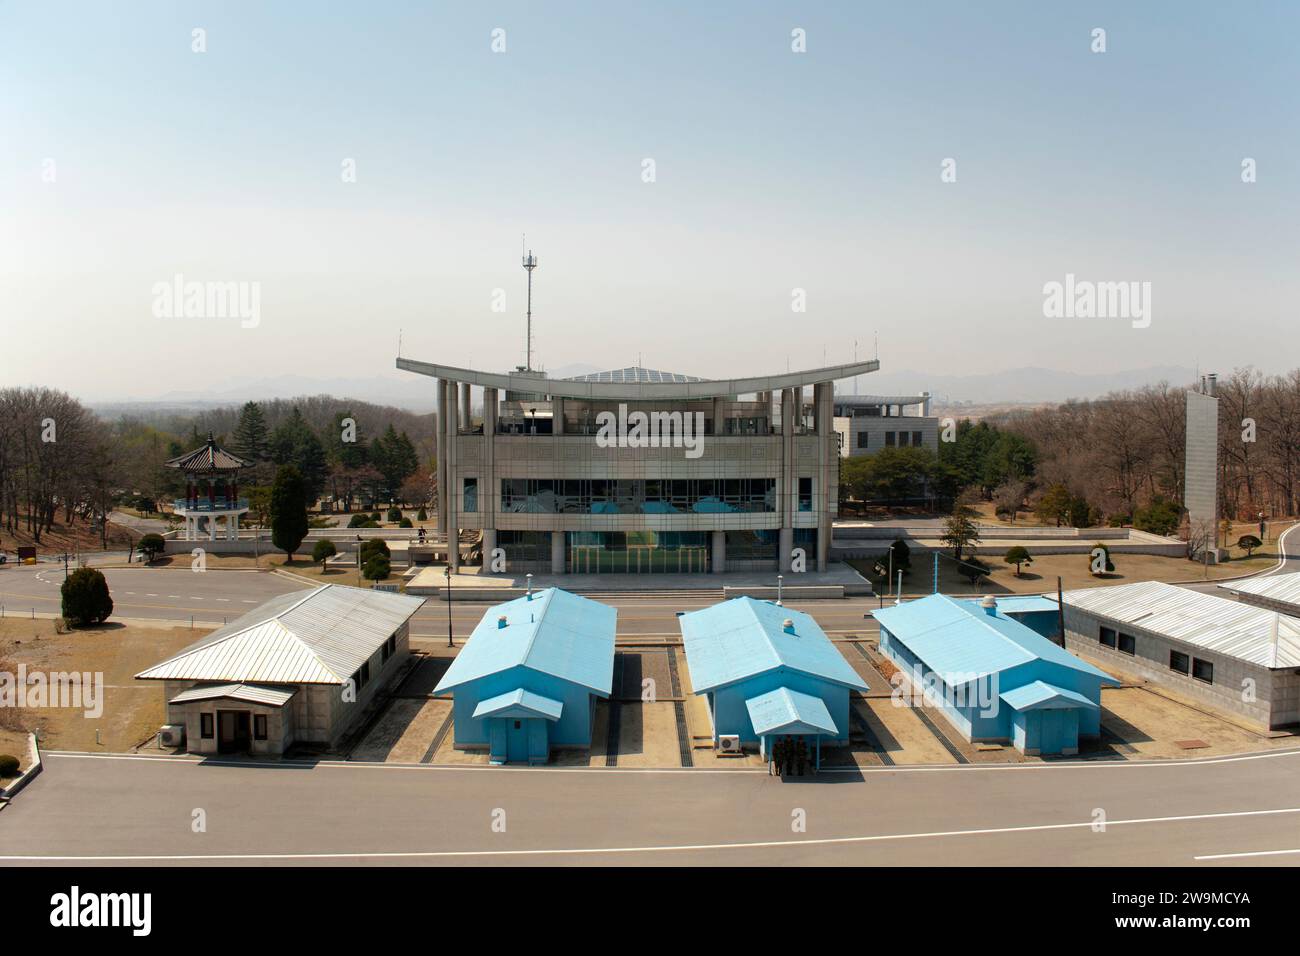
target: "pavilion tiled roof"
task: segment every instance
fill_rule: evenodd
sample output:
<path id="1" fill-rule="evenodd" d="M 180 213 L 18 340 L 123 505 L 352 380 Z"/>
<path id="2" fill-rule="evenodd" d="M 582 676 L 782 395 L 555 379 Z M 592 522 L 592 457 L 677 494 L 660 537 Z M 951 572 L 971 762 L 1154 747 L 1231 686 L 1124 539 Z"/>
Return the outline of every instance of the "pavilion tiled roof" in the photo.
<path id="1" fill-rule="evenodd" d="M 175 468 L 188 473 L 201 473 L 217 471 L 234 471 L 249 466 L 249 462 L 229 452 L 217 445 L 211 432 L 209 432 L 206 443 L 198 448 L 165 462 L 166 467 Z"/>

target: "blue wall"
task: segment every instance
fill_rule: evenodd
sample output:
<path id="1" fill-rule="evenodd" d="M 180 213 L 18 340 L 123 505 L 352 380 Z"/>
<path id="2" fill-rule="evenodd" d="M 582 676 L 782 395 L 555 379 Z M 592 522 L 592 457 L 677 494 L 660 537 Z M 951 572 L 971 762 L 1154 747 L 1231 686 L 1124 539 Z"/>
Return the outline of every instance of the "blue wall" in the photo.
<path id="1" fill-rule="evenodd" d="M 589 689 L 557 677 L 530 669 L 521 665 L 467 683 L 453 689 L 454 740 L 457 745 L 485 746 L 490 744 L 490 718 L 475 719 L 472 714 L 480 702 L 520 688 L 560 701 L 564 707 L 559 721 L 539 721 L 547 726 L 548 746 L 590 746 L 595 696 Z"/>
<path id="2" fill-rule="evenodd" d="M 738 734 L 745 744 L 759 744 L 746 705 L 746 700 L 782 687 L 822 699 L 839 733 L 836 737 L 823 736 L 823 743 L 847 743 L 849 738 L 849 688 L 786 668 L 777 668 L 709 693 L 714 719 L 714 740 L 720 734 Z"/>
<path id="3" fill-rule="evenodd" d="M 1010 741 L 1020 749 L 1024 749 L 1017 737 L 1016 723 L 1017 713 L 995 696 L 1040 680 L 1078 693 L 1095 703 L 1100 703 L 1101 679 L 1097 676 L 1042 659 L 1035 660 L 998 672 L 996 685 L 984 692 L 994 696 L 991 708 L 985 708 L 972 700 L 958 706 L 945 700 L 939 707 L 964 736 L 970 741 Z M 930 672 L 905 643 L 881 625 L 879 650 L 904 671 L 910 681 L 913 668 L 919 665 L 923 675 Z M 1078 736 L 1098 736 L 1100 732 L 1100 709 L 1078 707 L 1067 710 L 1076 715 L 1069 723 L 1074 729 L 1074 740 L 1047 751 L 1036 743 L 1029 746 L 1044 753 L 1061 752 L 1062 747 L 1077 748 Z M 1041 719 L 1030 716 L 1050 711 L 1033 711 L 1028 713 L 1031 734 L 1036 740 Z M 1019 733 L 1023 737 L 1026 729 L 1023 721 Z M 993 715 L 984 716 L 984 710 L 993 709 Z"/>

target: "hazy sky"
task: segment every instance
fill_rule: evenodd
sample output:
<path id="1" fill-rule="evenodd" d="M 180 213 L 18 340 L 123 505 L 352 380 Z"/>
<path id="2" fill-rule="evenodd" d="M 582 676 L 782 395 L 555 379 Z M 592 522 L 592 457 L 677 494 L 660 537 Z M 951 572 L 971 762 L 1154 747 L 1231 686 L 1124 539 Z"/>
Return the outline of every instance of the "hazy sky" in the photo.
<path id="1" fill-rule="evenodd" d="M 644 365 L 710 377 L 779 371 L 869 354 L 877 329 L 882 366 L 951 374 L 1034 365 L 1083 372 L 1165 365 L 1281 370 L 1300 364 L 1296 255 L 1300 247 L 1300 4 L 938 3 L 697 4 L 21 3 L 0 3 L 0 384 L 51 384 L 88 399 L 147 397 L 248 376 L 392 377 L 400 327 L 407 357 L 502 370 L 522 361 L 524 275 L 519 262 L 521 232 L 539 257 L 534 310 L 536 364 Z M 1151 282 L 1150 327 L 1119 318 L 1045 318 L 1043 286 L 1073 273 L 1081 280 Z M 235 316 L 157 317 L 154 285 L 180 274 L 188 281 L 257 283 L 261 306 L 255 328 Z M 1257 162 L 1257 183 L 1241 182 L 1245 157 Z M 806 313 L 792 311 L 792 289 L 806 289 Z M 940 181 L 944 159 L 956 160 L 956 182 Z M 791 51 L 794 29 L 806 30 L 806 53 Z M 1106 53 L 1091 52 L 1096 27 L 1105 28 Z M 206 53 L 192 52 L 194 28 L 205 30 Z M 504 29 L 505 53 L 491 49 L 496 28 Z"/>

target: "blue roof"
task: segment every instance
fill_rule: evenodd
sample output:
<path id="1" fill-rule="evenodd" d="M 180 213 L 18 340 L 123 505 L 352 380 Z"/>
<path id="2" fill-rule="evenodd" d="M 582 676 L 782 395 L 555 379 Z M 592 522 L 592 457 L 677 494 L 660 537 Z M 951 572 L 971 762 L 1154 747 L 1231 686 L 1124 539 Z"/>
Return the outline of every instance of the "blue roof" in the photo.
<path id="1" fill-rule="evenodd" d="M 563 706 L 562 702 L 522 689 L 517 689 L 480 702 L 472 713 L 475 719 L 486 717 L 539 717 L 551 720 L 558 720 L 562 714 Z"/>
<path id="2" fill-rule="evenodd" d="M 770 692 L 747 699 L 746 705 L 756 736 L 774 734 L 812 734 L 823 733 L 837 735 L 838 731 L 822 699 L 781 687 Z"/>
<path id="3" fill-rule="evenodd" d="M 614 608 L 557 588 L 550 588 L 489 608 L 434 690 L 435 695 L 478 679 L 520 666 L 567 680 L 605 697 L 611 692 L 617 612 Z M 500 627 L 497 620 L 504 614 L 507 626 Z"/>
<path id="4" fill-rule="evenodd" d="M 961 674 L 966 682 L 1040 659 L 1101 678 L 1103 682 L 1118 685 L 1118 681 L 1012 618 L 988 614 L 975 602 L 954 599 L 941 594 L 933 594 L 921 599 L 872 611 L 873 616 L 932 670 L 941 675 Z"/>
<path id="5" fill-rule="evenodd" d="M 865 691 L 867 686 L 830 641 L 813 618 L 806 614 L 749 597 L 738 597 L 679 617 L 694 692 L 698 694 L 779 668 L 785 668 Z M 784 632 L 783 622 L 788 619 L 793 622 L 793 633 Z"/>
<path id="6" fill-rule="evenodd" d="M 1041 595 L 1023 595 L 1017 596 L 997 597 L 997 609 L 999 613 L 1009 615 L 1033 612 L 1050 612 L 1055 613 L 1059 610 L 1057 603 L 1053 600 Z M 967 601 L 971 603 L 978 605 L 978 601 Z"/>
<path id="7" fill-rule="evenodd" d="M 1046 709 L 1063 709 L 1082 707 L 1095 710 L 1099 708 L 1097 704 L 1080 694 L 1040 680 L 1036 680 L 1021 687 L 999 694 L 1000 699 L 1013 709 L 1019 711 Z"/>

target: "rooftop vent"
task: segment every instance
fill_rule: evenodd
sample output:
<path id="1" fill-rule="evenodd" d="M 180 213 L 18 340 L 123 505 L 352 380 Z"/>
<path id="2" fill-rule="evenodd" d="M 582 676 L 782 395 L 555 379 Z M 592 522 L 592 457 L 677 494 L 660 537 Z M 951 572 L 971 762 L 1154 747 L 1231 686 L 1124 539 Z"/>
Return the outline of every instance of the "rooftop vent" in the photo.
<path id="1" fill-rule="evenodd" d="M 996 616 L 997 612 L 997 601 L 994 595 L 986 595 L 981 602 L 981 605 L 987 615 Z"/>
<path id="2" fill-rule="evenodd" d="M 497 620 L 497 625 L 498 629 L 502 629 L 507 627 L 508 621 L 507 615 L 501 613 Z"/>
<path id="3" fill-rule="evenodd" d="M 792 619 L 786 618 L 783 622 L 783 629 L 785 633 L 791 634 L 795 633 L 794 623 Z"/>

